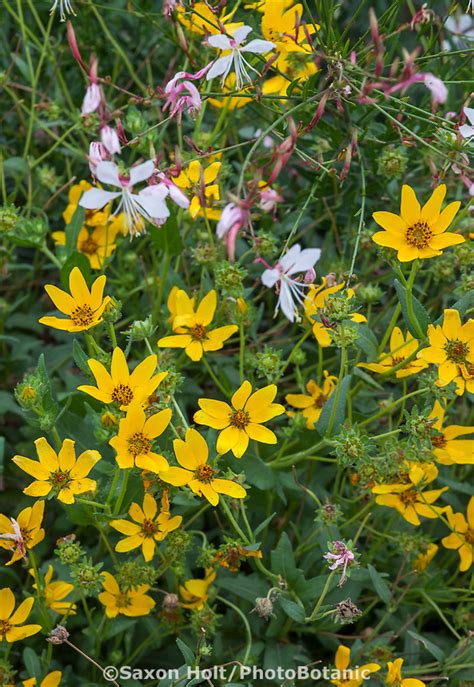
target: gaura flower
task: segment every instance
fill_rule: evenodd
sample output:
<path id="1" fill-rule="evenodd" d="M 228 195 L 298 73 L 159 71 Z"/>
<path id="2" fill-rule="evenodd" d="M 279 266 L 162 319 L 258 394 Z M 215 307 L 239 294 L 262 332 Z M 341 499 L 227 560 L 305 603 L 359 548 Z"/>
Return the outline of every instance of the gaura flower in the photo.
<path id="1" fill-rule="evenodd" d="M 413 564 L 413 568 L 416 572 L 420 573 L 425 571 L 435 556 L 439 549 L 439 546 L 431 542 L 427 547 L 425 551 L 420 553 L 414 561 Z"/>
<path id="2" fill-rule="evenodd" d="M 75 502 L 75 496 L 96 490 L 96 481 L 89 478 L 87 476 L 96 463 L 102 458 L 97 450 L 85 450 L 77 459 L 75 452 L 75 440 L 65 439 L 58 454 L 43 436 L 34 442 L 39 461 L 33 460 L 23 456 L 17 455 L 13 458 L 13 462 L 24 471 L 36 479 L 22 492 L 31 497 L 44 497 L 53 492 L 58 500 L 66 504 L 71 504 Z"/>
<path id="3" fill-rule="evenodd" d="M 62 675 L 61 671 L 53 671 L 45 676 L 40 683 L 38 687 L 58 687 L 61 681 Z M 23 681 L 22 682 L 23 687 L 37 687 L 37 681 L 35 677 L 33 677 Z M 9 687 L 14 687 L 13 685 Z"/>
<path id="4" fill-rule="evenodd" d="M 73 602 L 68 601 L 64 601 L 65 597 L 69 595 L 74 589 L 74 585 L 60 580 L 52 582 L 53 572 L 53 566 L 49 565 L 43 579 L 43 587 L 42 594 L 44 595 L 46 606 L 55 612 L 61 615 L 70 615 L 75 614 L 76 606 Z M 29 569 L 29 573 L 34 577 L 35 574 L 33 569 Z M 37 590 L 36 582 L 32 587 Z"/>
<path id="5" fill-rule="evenodd" d="M 331 299 L 332 295 L 341 291 L 345 286 L 343 282 L 339 284 L 335 284 L 328 286 L 329 281 L 327 277 L 323 277 L 320 286 L 311 285 L 304 301 L 304 308 L 307 319 L 311 322 L 313 333 L 319 345 L 324 348 L 331 346 L 332 340 L 330 332 L 333 328 L 332 324 L 326 317 L 322 316 Z M 367 321 L 366 317 L 358 313 L 352 313 L 348 316 L 350 320 L 357 323 L 362 323 Z M 348 288 L 346 292 L 349 299 L 353 298 L 355 294 L 353 289 Z M 319 316 L 324 322 L 315 321 L 315 316 Z"/>
<path id="6" fill-rule="evenodd" d="M 439 434 L 431 438 L 433 449 L 433 453 L 438 463 L 445 465 L 462 464 L 474 465 L 474 440 L 468 439 L 458 439 L 457 437 L 467 434 L 474 434 L 474 426 L 467 426 L 451 425 L 443 428 L 445 410 L 439 402 L 435 401 L 434 405 L 429 417 L 437 421 L 431 426 L 439 432 Z"/>
<path id="7" fill-rule="evenodd" d="M 359 363 L 358 366 L 380 374 L 388 373 L 403 362 L 417 351 L 419 345 L 419 341 L 411 336 L 408 330 L 405 337 L 399 327 L 394 327 L 391 334 L 390 341 L 390 353 L 382 354 L 379 358 L 379 362 L 375 363 Z M 394 373 L 397 378 L 404 378 L 418 373 L 429 366 L 426 362 L 417 358 L 413 358 Z"/>
<path id="8" fill-rule="evenodd" d="M 110 234 L 115 236 L 118 232 L 123 230 L 123 215 L 111 215 L 111 205 L 108 204 L 101 209 L 89 210 L 85 210 L 84 222 L 83 226 L 90 230 L 96 227 L 108 225 Z M 82 180 L 70 187 L 68 194 L 68 203 L 62 215 L 64 221 L 66 225 L 70 224 L 77 209 L 81 198 L 84 192 L 94 188 L 87 180 Z M 100 142 L 95 145 L 104 148 Z M 103 158 L 101 157 L 98 161 L 100 162 Z"/>
<path id="9" fill-rule="evenodd" d="M 217 440 L 216 449 L 219 454 L 226 454 L 230 449 L 236 458 L 241 458 L 247 450 L 250 439 L 268 444 L 277 444 L 277 438 L 275 434 L 262 424 L 285 412 L 284 406 L 273 402 L 277 392 L 277 387 L 273 384 L 263 387 L 252 394 L 252 386 L 249 381 L 245 381 L 233 395 L 231 400 L 232 406 L 222 401 L 207 399 L 198 399 L 199 410 L 194 415 L 194 421 L 199 424 L 205 425 L 217 430 L 221 430 Z"/>
<path id="10" fill-rule="evenodd" d="M 245 498 L 247 492 L 241 485 L 231 480 L 217 478 L 218 470 L 208 464 L 209 450 L 206 442 L 196 429 L 188 428 L 185 435 L 185 440 L 177 439 L 173 440 L 173 445 L 176 458 L 181 467 L 171 467 L 166 471 L 160 473 L 160 478 L 165 482 L 177 486 L 188 486 L 197 496 L 204 496 L 215 507 L 219 502 L 219 494 L 224 494 L 233 498 Z"/>
<path id="11" fill-rule="evenodd" d="M 0 643 L 5 640 L 9 643 L 24 639 L 37 633 L 41 630 L 41 625 L 37 624 L 24 624 L 30 614 L 34 601 L 34 597 L 29 597 L 22 602 L 14 612 L 15 598 L 11 589 L 7 587 L 0 589 Z"/>
<path id="12" fill-rule="evenodd" d="M 194 3 L 192 9 L 185 8 L 179 1 L 177 8 L 177 16 L 180 23 L 190 31 L 201 35 L 208 34 L 218 34 L 222 31 L 218 24 L 224 25 L 226 32 L 231 33 L 237 28 L 242 25 L 242 22 L 230 22 L 238 6 L 226 15 L 222 14 L 219 16 L 212 11 L 207 3 L 199 1 Z"/>
<path id="13" fill-rule="evenodd" d="M 465 115 L 470 123 L 471 124 L 464 124 L 459 127 L 459 132 L 463 138 L 469 139 L 474 136 L 474 109 L 472 108 L 464 107 L 463 110 Z"/>
<path id="14" fill-rule="evenodd" d="M 321 388 L 314 379 L 310 379 L 306 386 L 308 394 L 287 394 L 285 398 L 287 403 L 296 408 L 302 410 L 302 414 L 306 419 L 307 429 L 313 430 L 315 424 L 318 420 L 321 414 L 323 408 L 333 392 L 336 386 L 337 380 L 337 376 L 329 375 L 327 371 L 324 371 L 324 380 Z M 295 414 L 290 411 L 292 415 Z"/>
<path id="15" fill-rule="evenodd" d="M 33 548 L 43 540 L 45 536 L 45 531 L 42 527 L 42 523 L 44 512 L 45 503 L 43 500 L 35 503 L 32 507 L 28 507 L 24 509 L 18 514 L 17 519 L 9 518 L 0 513 L 0 547 L 13 552 L 12 558 L 5 564 L 9 566 L 21 558 L 26 558 L 28 550 Z"/>
<path id="16" fill-rule="evenodd" d="M 65 314 L 68 318 L 61 318 L 53 316 L 46 316 L 39 319 L 40 323 L 54 328 L 70 332 L 86 331 L 102 322 L 102 315 L 106 307 L 111 301 L 110 296 L 102 297 L 106 282 L 106 275 L 101 275 L 93 282 L 90 292 L 82 273 L 78 267 L 74 267 L 71 271 L 69 277 L 69 284 L 70 294 L 53 285 L 45 285 L 45 289 L 51 299 L 58 310 Z"/>
<path id="17" fill-rule="evenodd" d="M 205 216 L 209 219 L 217 220 L 220 216 L 220 210 L 213 208 L 211 203 L 220 200 L 220 189 L 218 183 L 214 183 L 221 167 L 221 162 L 217 161 L 211 163 L 204 169 L 199 161 L 194 160 L 173 179 L 175 185 L 193 194 L 189 208 L 190 215 L 194 220 L 198 216 Z"/>
<path id="18" fill-rule="evenodd" d="M 338 585 L 340 587 L 347 581 L 347 568 L 352 566 L 355 563 L 356 555 L 343 541 L 337 540 L 328 543 L 329 551 L 322 557 L 330 564 L 328 568 L 332 571 L 338 570 L 338 568 L 341 568 L 341 576 Z"/>
<path id="19" fill-rule="evenodd" d="M 206 75 L 208 81 L 218 76 L 222 76 L 222 84 L 224 83 L 232 68 L 235 72 L 236 78 L 236 86 L 237 90 L 241 90 L 243 83 L 251 83 L 252 79 L 247 70 L 247 67 L 258 74 L 257 70 L 251 66 L 245 58 L 243 53 L 247 53 L 260 54 L 269 52 L 275 48 L 275 44 L 273 42 L 260 39 L 255 39 L 244 45 L 243 44 L 249 34 L 253 29 L 249 26 L 243 25 L 232 32 L 232 37 L 226 34 L 221 33 L 209 36 L 207 40 L 208 44 L 215 48 L 219 49 L 225 53 L 213 63 Z"/>
<path id="20" fill-rule="evenodd" d="M 50 10 L 50 14 L 54 13 L 59 5 L 60 17 L 60 21 L 65 23 L 66 19 L 66 13 L 76 17 L 72 4 L 70 0 L 54 0 L 53 4 Z"/>
<path id="21" fill-rule="evenodd" d="M 115 347 L 112 355 L 111 372 L 109 373 L 103 364 L 94 359 L 88 359 L 88 365 L 96 381 L 97 387 L 89 385 L 82 385 L 77 388 L 105 404 L 118 403 L 121 410 L 126 410 L 133 404 L 143 405 L 156 389 L 166 376 L 167 372 L 154 374 L 157 364 L 157 355 L 151 355 L 144 359 L 130 374 L 124 353 L 121 348 Z"/>
<path id="22" fill-rule="evenodd" d="M 443 387 L 454 381 L 457 387 L 456 393 L 461 396 L 467 388 L 470 393 L 474 393 L 474 380 L 466 380 L 462 368 L 474 364 L 474 319 L 470 319 L 462 325 L 459 312 L 453 309 L 446 309 L 444 312 L 443 325 L 428 325 L 427 334 L 430 346 L 420 351 L 417 356 L 426 362 L 438 365 L 438 378 L 437 385 Z"/>
<path id="23" fill-rule="evenodd" d="M 209 588 L 216 577 L 216 573 L 210 568 L 205 569 L 205 575 L 204 579 L 189 579 L 184 584 L 179 586 L 179 593 L 184 601 L 180 604 L 185 608 L 196 610 L 202 609 L 209 596 Z"/>
<path id="24" fill-rule="evenodd" d="M 115 618 L 118 614 L 130 617 L 135 617 L 148 615 L 155 606 L 155 601 L 145 593 L 150 589 L 150 586 L 145 584 L 125 590 L 121 589 L 114 576 L 107 572 L 102 572 L 104 591 L 98 595 L 99 600 L 105 607 L 105 612 L 108 618 Z"/>
<path id="25" fill-rule="evenodd" d="M 85 225 L 79 231 L 76 245 L 77 251 L 83 254 L 88 258 L 91 268 L 97 270 L 102 268 L 108 258 L 112 255 L 116 248 L 115 242 L 117 233 L 120 229 L 117 225 L 117 221 L 115 220 L 108 225 L 99 225 L 95 227 L 90 231 Z M 65 231 L 55 231 L 51 235 L 57 246 L 66 246 L 66 235 Z"/>
<path id="26" fill-rule="evenodd" d="M 462 573 L 469 570 L 473 562 L 474 546 L 474 497 L 471 497 L 467 508 L 466 517 L 461 513 L 454 513 L 450 506 L 446 513 L 449 524 L 452 529 L 452 533 L 441 540 L 442 545 L 448 549 L 457 550 L 460 558 L 460 564 L 459 568 Z"/>
<path id="27" fill-rule="evenodd" d="M 168 468 L 168 461 L 161 455 L 152 451 L 153 440 L 164 432 L 170 422 L 172 414 L 171 409 L 165 409 L 147 418 L 143 409 L 139 406 L 134 405 L 128 409 L 126 417 L 120 420 L 119 431 L 109 442 L 117 453 L 116 460 L 120 468 L 124 469 L 131 468 L 135 466 L 155 473 Z"/>
<path id="28" fill-rule="evenodd" d="M 241 562 L 248 558 L 262 558 L 262 552 L 257 549 L 250 549 L 241 545 L 239 542 L 231 542 L 221 546 L 212 560 L 213 564 L 217 562 L 223 567 L 226 568 L 231 572 L 236 572 L 239 570 Z"/>
<path id="29" fill-rule="evenodd" d="M 398 658 L 393 662 L 387 662 L 388 673 L 386 679 L 386 685 L 393 687 L 426 687 L 425 682 L 414 678 L 402 678 L 402 674 L 401 671 L 404 659 L 402 658 Z"/>
<path id="30" fill-rule="evenodd" d="M 321 254 L 321 250 L 317 248 L 302 250 L 299 244 L 295 244 L 285 254 L 273 268 L 266 269 L 261 276 L 262 283 L 269 288 L 276 286 L 279 294 L 274 317 L 280 308 L 290 322 L 294 322 L 298 304 L 303 304 L 304 289 L 309 287 L 309 282 L 313 281 L 315 274 L 313 269 Z M 300 279 L 294 276 L 305 272 L 305 282 Z"/>
<path id="31" fill-rule="evenodd" d="M 133 522 L 122 519 L 110 521 L 109 525 L 127 537 L 119 541 L 114 549 L 118 552 L 126 552 L 141 547 L 145 561 L 149 562 L 153 559 L 155 552 L 155 542 L 163 541 L 169 533 L 181 526 L 182 516 L 171 517 L 168 494 L 165 490 L 162 497 L 161 508 L 159 514 L 155 498 L 150 493 L 145 493 L 143 501 L 143 510 L 137 503 L 133 502 L 130 507 L 128 512 Z"/>
<path id="32" fill-rule="evenodd" d="M 112 156 L 121 153 L 121 147 L 119 138 L 115 128 L 105 125 L 100 128 L 100 135 L 102 144 L 108 153 Z"/>
<path id="33" fill-rule="evenodd" d="M 339 678 L 331 680 L 331 684 L 336 685 L 336 687 L 360 687 L 368 679 L 368 675 L 381 669 L 381 666 L 375 663 L 365 664 L 354 669 L 349 669 L 351 650 L 347 647 L 340 645 L 336 651 L 335 660 L 335 667 L 339 672 Z"/>
<path id="34" fill-rule="evenodd" d="M 379 245 L 398 250 L 397 257 L 400 262 L 407 262 L 420 258 L 429 258 L 441 255 L 444 248 L 466 241 L 462 235 L 453 233 L 445 233 L 459 209 L 461 203 L 457 201 L 448 204 L 442 212 L 441 208 L 446 192 L 446 186 L 442 183 L 434 191 L 422 209 L 417 199 L 414 190 L 408 185 L 402 185 L 400 216 L 386 211 L 373 213 L 373 219 L 385 230 L 372 235 L 372 240 Z"/>
<path id="35" fill-rule="evenodd" d="M 211 330 L 207 329 L 213 320 L 217 304 L 217 293 L 213 289 L 201 300 L 195 312 L 193 302 L 183 290 L 178 292 L 172 302 L 172 306 L 175 310 L 172 323 L 173 329 L 177 334 L 161 338 L 158 342 L 159 348 L 183 348 L 188 356 L 192 361 L 200 361 L 205 352 L 221 350 L 224 344 L 238 329 L 238 325 L 228 325 Z"/>

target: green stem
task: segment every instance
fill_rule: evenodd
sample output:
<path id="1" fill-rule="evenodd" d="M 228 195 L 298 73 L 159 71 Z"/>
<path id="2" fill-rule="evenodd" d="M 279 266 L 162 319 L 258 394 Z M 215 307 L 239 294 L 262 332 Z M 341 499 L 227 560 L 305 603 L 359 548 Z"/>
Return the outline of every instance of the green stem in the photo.
<path id="1" fill-rule="evenodd" d="M 313 611 L 309 617 L 305 618 L 305 622 L 313 622 L 316 618 L 320 608 L 329 590 L 332 581 L 336 573 L 335 569 L 329 575 L 326 581 L 325 585 L 319 598 L 313 610 Z"/>
<path id="2" fill-rule="evenodd" d="M 213 380 L 215 384 L 222 393 L 224 396 L 229 397 L 229 394 L 223 386 L 211 368 L 205 356 L 202 357 L 202 362 L 203 362 L 206 369 Z"/>
<path id="3" fill-rule="evenodd" d="M 418 269 L 418 260 L 414 260 L 411 269 L 409 277 L 406 288 L 406 295 L 407 311 L 409 319 L 413 326 L 417 335 L 420 340 L 424 340 L 426 338 L 417 319 L 414 311 L 413 302 L 413 296 L 412 291 L 416 274 Z"/>

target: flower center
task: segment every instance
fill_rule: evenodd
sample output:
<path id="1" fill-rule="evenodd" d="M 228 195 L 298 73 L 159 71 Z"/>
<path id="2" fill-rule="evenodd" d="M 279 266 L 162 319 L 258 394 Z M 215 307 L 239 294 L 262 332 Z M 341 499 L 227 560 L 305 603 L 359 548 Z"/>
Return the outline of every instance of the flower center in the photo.
<path id="1" fill-rule="evenodd" d="M 78 307 L 73 310 L 71 314 L 71 318 L 75 326 L 85 327 L 89 325 L 93 322 L 93 313 L 92 308 L 88 305 L 83 305 L 82 307 Z"/>
<path id="2" fill-rule="evenodd" d="M 69 472 L 64 472 L 60 470 L 50 474 L 49 480 L 53 487 L 62 488 L 66 487 L 71 481 Z"/>
<path id="3" fill-rule="evenodd" d="M 410 491 L 401 492 L 400 495 L 400 499 L 405 506 L 411 505 L 417 501 L 417 493 L 413 491 L 409 490 Z"/>
<path id="4" fill-rule="evenodd" d="M 432 441 L 432 446 L 436 448 L 443 448 L 446 444 L 446 440 L 445 436 L 441 434 L 441 435 L 433 437 L 432 436 L 431 443 Z"/>
<path id="5" fill-rule="evenodd" d="M 115 597 L 117 606 L 119 609 L 128 607 L 131 603 L 131 600 L 129 596 L 126 592 L 119 592 Z"/>
<path id="6" fill-rule="evenodd" d="M 319 409 L 323 407 L 327 400 L 327 396 L 326 395 L 321 393 L 316 399 L 314 399 L 313 405 L 314 407 Z"/>
<path id="7" fill-rule="evenodd" d="M 0 636 L 1 638 L 3 634 L 4 635 L 12 629 L 12 625 L 6 620 L 0 620 Z"/>
<path id="8" fill-rule="evenodd" d="M 92 255 L 96 253 L 98 248 L 98 244 L 90 237 L 89 237 L 81 243 L 80 250 L 81 252 L 86 254 L 88 255 Z"/>
<path id="9" fill-rule="evenodd" d="M 120 383 L 114 389 L 112 393 L 112 397 L 113 401 L 117 401 L 121 405 L 128 405 L 133 401 L 134 395 L 132 390 L 129 385 L 124 384 Z"/>
<path id="10" fill-rule="evenodd" d="M 151 442 L 142 432 L 137 432 L 131 436 L 128 440 L 128 451 L 135 457 L 139 455 L 144 455 L 148 454 L 151 448 Z"/>
<path id="11" fill-rule="evenodd" d="M 200 341 L 206 338 L 207 338 L 206 330 L 204 326 L 200 324 L 195 324 L 191 329 L 190 331 L 191 335 L 195 340 Z"/>
<path id="12" fill-rule="evenodd" d="M 145 537 L 153 537 L 159 529 L 157 525 L 151 520 L 150 519 L 146 519 L 142 522 L 141 529 L 142 527 L 142 532 Z"/>
<path id="13" fill-rule="evenodd" d="M 405 360 L 405 358 L 401 356 L 392 356 L 391 358 L 392 362 L 392 366 L 394 367 L 401 363 Z"/>
<path id="14" fill-rule="evenodd" d="M 430 240 L 433 236 L 433 233 L 427 223 L 423 221 L 419 221 L 407 229 L 406 236 L 406 240 L 408 244 L 417 248 L 426 248 Z"/>
<path id="15" fill-rule="evenodd" d="M 444 347 L 446 353 L 449 360 L 455 363 L 459 363 L 463 362 L 469 351 L 469 349 L 467 345 L 459 340 L 448 340 Z"/>
<path id="16" fill-rule="evenodd" d="M 465 539 L 468 544 L 474 545 L 474 530 L 472 529 L 468 529 L 464 536 L 465 536 Z"/>
<path id="17" fill-rule="evenodd" d="M 231 414 L 230 419 L 231 424 L 232 424 L 238 428 L 241 429 L 245 428 L 250 422 L 249 414 L 245 411 L 240 409 Z"/>
<path id="18" fill-rule="evenodd" d="M 195 479 L 201 482 L 205 483 L 209 483 L 213 480 L 213 476 L 218 472 L 209 465 L 205 464 L 198 466 L 194 474 Z"/>

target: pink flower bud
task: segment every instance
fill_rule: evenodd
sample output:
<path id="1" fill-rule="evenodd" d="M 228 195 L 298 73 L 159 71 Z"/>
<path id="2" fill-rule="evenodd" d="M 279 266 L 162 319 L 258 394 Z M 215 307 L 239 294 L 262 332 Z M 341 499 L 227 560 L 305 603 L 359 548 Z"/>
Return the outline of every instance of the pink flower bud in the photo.
<path id="1" fill-rule="evenodd" d="M 430 91 L 432 96 L 432 101 L 436 104 L 440 103 L 441 104 L 445 103 L 448 95 L 448 91 L 445 85 L 442 80 L 435 76 L 431 73 L 427 73 L 424 77 L 424 82 L 426 86 Z"/>
<path id="2" fill-rule="evenodd" d="M 89 163 L 89 167 L 92 175 L 95 176 L 96 174 L 97 165 L 104 160 L 107 160 L 109 156 L 108 155 L 107 151 L 101 142 L 91 142 L 89 149 L 89 153 L 88 157 Z"/>
<path id="3" fill-rule="evenodd" d="M 101 91 L 101 87 L 95 83 L 91 83 L 88 87 L 82 104 L 81 111 L 82 115 L 90 114 L 94 112 L 99 108 L 101 101 L 102 96 Z"/>
<path id="4" fill-rule="evenodd" d="M 121 148 L 119 138 L 116 131 L 111 127 L 106 125 L 102 127 L 100 132 L 101 136 L 101 140 L 108 153 L 112 155 L 121 153 Z"/>

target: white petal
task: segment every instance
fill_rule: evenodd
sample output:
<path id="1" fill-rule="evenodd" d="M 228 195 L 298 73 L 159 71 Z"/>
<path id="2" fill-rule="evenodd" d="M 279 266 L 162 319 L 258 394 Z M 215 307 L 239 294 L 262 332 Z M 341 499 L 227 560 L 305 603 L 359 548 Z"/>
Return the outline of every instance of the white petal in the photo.
<path id="1" fill-rule="evenodd" d="M 465 124 L 459 127 L 459 133 L 465 138 L 469 138 L 473 136 L 474 136 L 474 126 L 470 126 L 470 125 Z"/>
<path id="2" fill-rule="evenodd" d="M 150 194 L 141 192 L 139 195 L 131 194 L 131 197 L 134 203 L 150 217 L 154 219 L 166 219 L 170 214 L 165 202 L 155 194 Z"/>
<path id="3" fill-rule="evenodd" d="M 472 108 L 464 107 L 464 113 L 471 124 L 474 126 L 474 109 Z"/>
<path id="4" fill-rule="evenodd" d="M 223 50 L 227 50 L 231 49 L 230 38 L 224 34 L 217 34 L 209 36 L 207 40 L 208 44 L 215 48 Z"/>
<path id="5" fill-rule="evenodd" d="M 118 166 L 114 162 L 108 161 L 102 161 L 97 165 L 96 172 L 95 176 L 103 183 L 104 183 L 121 188 L 122 186 L 119 179 L 119 175 Z"/>
<path id="6" fill-rule="evenodd" d="M 281 277 L 279 270 L 275 269 L 266 269 L 261 276 L 261 280 L 264 285 L 269 288 L 273 287 L 276 283 Z"/>
<path id="7" fill-rule="evenodd" d="M 189 199 L 187 197 L 175 184 L 171 184 L 168 188 L 171 199 L 180 207 L 186 209 L 189 207 L 190 203 Z"/>
<path id="8" fill-rule="evenodd" d="M 225 73 L 225 72 L 231 64 L 233 57 L 232 53 L 216 60 L 208 72 L 207 71 L 206 80 L 210 80 Z"/>
<path id="9" fill-rule="evenodd" d="M 155 168 L 154 161 L 150 160 L 145 162 L 130 169 L 130 184 L 133 186 L 138 183 L 147 179 L 153 174 Z"/>
<path id="10" fill-rule="evenodd" d="M 244 41 L 252 30 L 251 26 L 245 25 L 240 27 L 239 27 L 234 31 L 233 36 L 234 41 L 239 45 Z"/>
<path id="11" fill-rule="evenodd" d="M 296 244 L 291 247 L 283 257 L 279 260 L 279 264 L 285 273 L 292 268 L 295 263 L 299 258 L 301 252 L 301 248 L 299 244 Z"/>
<path id="12" fill-rule="evenodd" d="M 294 303 L 290 289 L 287 284 L 283 281 L 281 284 L 280 299 L 280 307 L 282 311 L 290 322 L 294 322 L 294 314 L 295 308 Z"/>
<path id="13" fill-rule="evenodd" d="M 321 254 L 321 250 L 317 248 L 313 249 L 306 249 L 302 251 L 299 257 L 293 266 L 286 273 L 290 275 L 300 272 L 305 272 L 314 266 L 319 259 Z"/>
<path id="14" fill-rule="evenodd" d="M 79 204 L 82 207 L 89 210 L 101 208 L 112 200 L 122 195 L 121 192 L 111 192 L 100 189 L 94 188 L 85 192 L 80 199 Z"/>
<path id="15" fill-rule="evenodd" d="M 274 43 L 267 41 L 259 39 L 254 39 L 240 49 L 243 52 L 248 52 L 256 54 L 268 52 L 272 50 L 276 47 Z"/>

